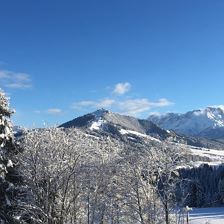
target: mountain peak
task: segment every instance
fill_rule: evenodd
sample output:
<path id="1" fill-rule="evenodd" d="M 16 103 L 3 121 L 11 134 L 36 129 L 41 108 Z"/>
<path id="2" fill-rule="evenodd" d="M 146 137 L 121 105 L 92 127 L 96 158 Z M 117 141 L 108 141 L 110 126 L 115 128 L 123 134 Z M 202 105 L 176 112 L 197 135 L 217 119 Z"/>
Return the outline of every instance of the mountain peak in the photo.
<path id="1" fill-rule="evenodd" d="M 176 113 L 161 115 L 163 116 L 150 116 L 149 119 L 150 120 L 158 125 L 163 128 L 167 129 L 171 129 L 179 133 L 187 135 L 194 135 L 201 136 L 204 131 L 210 129 L 220 128 L 224 128 L 224 107 L 218 106 L 211 106 L 203 109 L 194 110 L 187 112 L 183 114 L 174 114 Z"/>
<path id="2" fill-rule="evenodd" d="M 163 138 L 164 139 L 173 135 L 164 130 L 153 123 L 151 121 L 138 119 L 130 116 L 122 115 L 118 113 L 114 113 L 104 109 L 101 109 L 74 119 L 63 124 L 58 127 L 67 128 L 79 128 L 84 129 L 88 131 L 94 131 L 112 134 L 117 134 L 119 135 L 123 133 L 122 130 L 125 130 L 125 133 L 136 133 L 142 134 L 149 135 L 153 137 Z"/>
<path id="3" fill-rule="evenodd" d="M 100 109 L 99 109 L 91 113 L 92 114 L 96 117 L 101 117 L 105 115 L 105 114 L 112 113 L 110 111 L 103 108 L 102 108 Z"/>

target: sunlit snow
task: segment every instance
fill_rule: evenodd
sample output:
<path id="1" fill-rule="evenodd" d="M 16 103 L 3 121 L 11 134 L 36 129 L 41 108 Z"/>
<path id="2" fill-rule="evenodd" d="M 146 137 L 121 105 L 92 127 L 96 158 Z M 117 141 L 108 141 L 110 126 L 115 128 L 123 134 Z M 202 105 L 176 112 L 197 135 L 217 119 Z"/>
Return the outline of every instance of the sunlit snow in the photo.
<path id="1" fill-rule="evenodd" d="M 99 130 L 102 124 L 106 122 L 105 121 L 101 119 L 100 119 L 97 121 L 92 123 L 91 127 L 90 125 L 90 130 Z"/>
<path id="2" fill-rule="evenodd" d="M 193 212 L 190 212 L 190 220 L 189 224 L 223 224 L 224 222 L 224 207 L 221 207 L 217 208 L 196 208 L 191 211 Z"/>
<path id="3" fill-rule="evenodd" d="M 130 130 L 120 129 L 120 131 L 119 131 L 122 135 L 129 134 L 130 134 L 146 138 L 150 139 L 154 141 L 160 142 L 161 141 L 157 139 L 145 134 L 142 134 L 142 133 Z"/>

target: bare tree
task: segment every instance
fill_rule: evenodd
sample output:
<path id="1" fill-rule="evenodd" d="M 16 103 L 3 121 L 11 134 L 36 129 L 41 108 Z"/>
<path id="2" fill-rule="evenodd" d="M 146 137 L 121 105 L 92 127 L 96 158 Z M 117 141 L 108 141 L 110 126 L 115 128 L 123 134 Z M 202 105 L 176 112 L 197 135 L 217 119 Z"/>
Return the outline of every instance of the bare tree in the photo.
<path id="1" fill-rule="evenodd" d="M 79 179 L 81 162 L 83 157 L 85 156 L 85 153 L 75 150 L 77 149 L 67 134 L 58 129 L 49 129 L 44 131 L 40 130 L 37 130 L 27 133 L 23 141 L 25 151 L 21 158 L 23 162 L 23 169 L 26 174 L 27 179 L 31 185 L 38 204 L 47 216 L 46 223 L 57 223 L 61 224 L 66 222 L 67 215 L 72 213 L 75 218 L 78 208 L 77 201 L 80 191 Z M 73 223 L 77 222 L 74 219 Z"/>
<path id="2" fill-rule="evenodd" d="M 177 183 L 178 184 L 182 181 L 179 177 L 179 175 L 177 167 L 181 165 L 183 161 L 183 153 L 174 146 L 170 147 L 168 147 L 164 145 L 164 146 L 159 149 L 158 152 L 157 158 L 154 157 L 153 160 L 156 164 L 157 168 L 157 172 L 155 173 L 157 181 L 157 191 L 162 203 L 165 214 L 165 222 L 166 224 L 170 224 L 171 222 L 171 218 L 170 216 L 177 203 L 176 196 Z"/>
<path id="3" fill-rule="evenodd" d="M 175 203 L 175 186 L 177 174 L 176 167 L 181 163 L 181 157 L 175 147 L 166 148 L 160 143 L 154 144 L 150 141 L 143 146 L 137 143 L 132 145 L 107 136 L 95 136 L 76 129 L 66 129 L 51 128 L 34 130 L 27 133 L 22 141 L 25 151 L 21 156 L 21 160 L 23 165 L 23 170 L 26 174 L 27 182 L 32 189 L 39 207 L 43 210 L 46 215 L 43 219 L 43 222 L 49 224 L 76 224 L 80 223 L 95 224 L 111 223 L 112 224 L 155 224 L 170 223 L 170 215 Z"/>

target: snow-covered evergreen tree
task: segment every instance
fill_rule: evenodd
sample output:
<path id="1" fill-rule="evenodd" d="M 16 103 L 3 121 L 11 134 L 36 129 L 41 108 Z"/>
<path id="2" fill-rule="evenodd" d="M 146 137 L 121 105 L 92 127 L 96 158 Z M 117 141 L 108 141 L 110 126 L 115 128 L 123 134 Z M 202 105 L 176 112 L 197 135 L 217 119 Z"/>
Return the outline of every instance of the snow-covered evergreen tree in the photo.
<path id="1" fill-rule="evenodd" d="M 9 119 L 12 113 L 12 111 L 10 111 L 9 106 L 8 100 L 4 93 L 0 90 L 0 223 L 2 223 L 6 222 L 9 218 L 9 213 L 13 203 L 12 202 L 11 203 L 9 190 L 12 186 L 9 181 L 11 179 L 11 175 L 13 166 L 13 163 L 11 159 L 11 155 L 15 149 L 14 145 L 13 144 L 12 127 L 11 123 Z"/>
<path id="2" fill-rule="evenodd" d="M 13 136 L 12 124 L 11 123 L 10 118 L 13 112 L 9 107 L 9 103 L 8 99 L 2 90 L 0 90 L 0 224 L 35 223 L 34 218 L 33 220 L 31 210 L 34 208 L 28 203 L 28 196 L 29 198 L 28 190 L 24 183 L 23 184 L 23 179 L 18 170 L 18 167 L 16 159 L 16 155 L 18 152 L 18 148 L 14 141 Z"/>

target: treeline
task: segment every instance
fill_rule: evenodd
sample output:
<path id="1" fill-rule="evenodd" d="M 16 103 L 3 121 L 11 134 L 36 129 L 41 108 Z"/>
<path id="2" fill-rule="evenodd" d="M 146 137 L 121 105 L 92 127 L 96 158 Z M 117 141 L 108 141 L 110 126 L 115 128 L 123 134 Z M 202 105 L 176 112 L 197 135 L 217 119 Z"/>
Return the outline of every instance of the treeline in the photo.
<path id="1" fill-rule="evenodd" d="M 184 169 L 179 170 L 181 180 L 183 180 L 181 188 L 182 194 L 185 194 L 185 199 L 184 204 L 193 207 L 209 207 L 220 206 L 224 204 L 224 164 L 218 165 L 214 165 L 202 164 L 201 166 L 192 168 Z M 181 195 L 180 192 L 177 194 Z"/>

